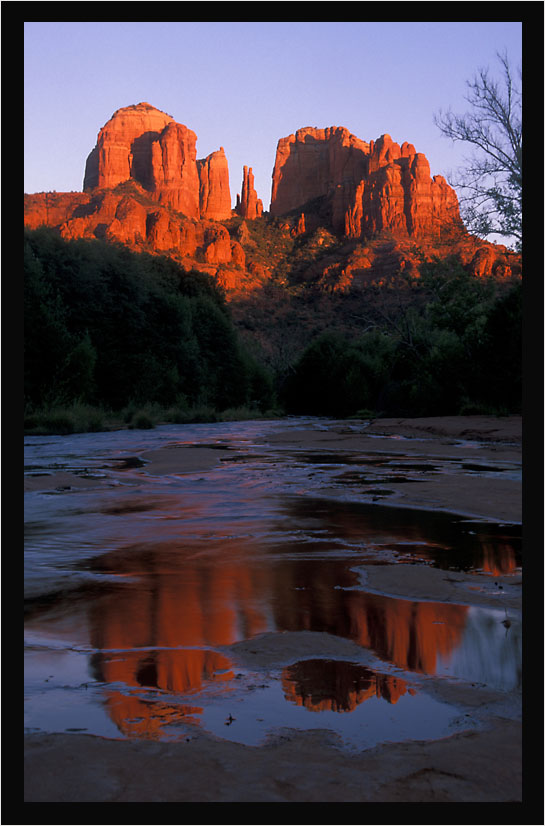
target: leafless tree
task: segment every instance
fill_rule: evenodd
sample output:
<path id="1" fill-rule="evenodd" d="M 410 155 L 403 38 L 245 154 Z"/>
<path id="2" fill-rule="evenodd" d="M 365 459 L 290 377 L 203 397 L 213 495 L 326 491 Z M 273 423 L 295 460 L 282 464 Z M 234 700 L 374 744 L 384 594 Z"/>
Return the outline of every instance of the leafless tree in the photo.
<path id="1" fill-rule="evenodd" d="M 501 69 L 500 81 L 496 81 L 490 76 L 489 69 L 480 69 L 471 81 L 466 81 L 468 91 L 466 98 L 472 109 L 463 115 L 454 114 L 451 110 L 434 116 L 434 121 L 444 136 L 452 140 L 470 144 L 474 151 L 451 183 L 459 190 L 462 216 L 469 230 L 484 237 L 494 234 L 514 239 L 516 248 L 520 248 L 522 237 L 522 71 L 518 68 L 515 82 L 506 52 L 497 54 Z"/>

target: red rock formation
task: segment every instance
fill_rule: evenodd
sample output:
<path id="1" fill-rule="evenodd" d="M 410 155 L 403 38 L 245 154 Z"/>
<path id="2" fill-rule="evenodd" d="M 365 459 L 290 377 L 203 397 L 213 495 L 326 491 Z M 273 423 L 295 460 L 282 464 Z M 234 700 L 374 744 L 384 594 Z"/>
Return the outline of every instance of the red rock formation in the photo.
<path id="1" fill-rule="evenodd" d="M 147 234 L 147 211 L 137 200 L 130 196 L 125 196 L 118 204 L 115 213 L 115 217 L 108 227 L 105 234 L 106 239 L 123 243 L 129 245 L 137 245 L 145 241 Z"/>
<path id="2" fill-rule="evenodd" d="M 422 153 L 416 153 L 413 145 L 405 142 L 401 147 L 386 134 L 368 144 L 352 135 L 344 128 L 332 127 L 328 129 L 303 129 L 279 141 L 274 171 L 270 212 L 277 217 L 305 206 L 305 215 L 313 210 L 329 216 L 329 223 L 336 232 L 343 232 L 350 238 L 368 237 L 386 229 L 399 236 L 440 236 L 452 232 L 463 232 L 456 194 L 441 175 L 431 178 L 428 161 Z"/>
<path id="3" fill-rule="evenodd" d="M 48 192 L 25 195 L 24 200 L 24 225 L 30 229 L 35 229 L 40 226 L 58 226 L 77 210 L 84 207 L 90 202 L 91 198 L 90 194 L 73 192 L 65 193 Z"/>
<path id="4" fill-rule="evenodd" d="M 261 216 L 263 211 L 262 201 L 258 198 L 254 186 L 254 177 L 251 167 L 243 166 L 243 179 L 241 196 L 237 196 L 237 201 L 236 212 L 244 218 L 252 220 Z"/>
<path id="5" fill-rule="evenodd" d="M 87 160 L 83 187 L 85 191 L 96 188 L 111 188 L 131 177 L 147 188 L 151 185 L 149 160 L 152 142 L 157 139 L 168 123 L 173 122 L 173 117 L 143 102 L 135 105 L 118 109 L 99 132 L 96 145 Z"/>
<path id="6" fill-rule="evenodd" d="M 367 172 L 369 145 L 350 133 L 346 128 L 334 126 L 326 129 L 307 127 L 299 130 L 294 134 L 279 140 L 274 169 L 270 211 L 272 215 L 279 216 L 286 214 L 311 200 L 329 195 L 345 179 L 356 182 L 362 179 Z"/>
<path id="7" fill-rule="evenodd" d="M 244 269 L 246 264 L 246 258 L 245 253 L 243 248 L 239 242 L 235 240 L 231 240 L 230 244 L 231 248 L 231 261 L 234 266 Z"/>
<path id="8" fill-rule="evenodd" d="M 222 146 L 218 151 L 214 152 L 202 160 L 197 161 L 200 181 L 200 213 L 201 217 L 216 221 L 228 220 L 231 216 L 231 197 L 230 193 L 228 163 Z"/>
<path id="9" fill-rule="evenodd" d="M 105 237 L 106 229 L 115 219 L 117 206 L 122 197 L 121 195 L 115 196 L 111 191 L 107 190 L 98 193 L 90 199 L 87 205 L 83 205 L 75 208 L 67 219 L 60 227 L 60 233 L 64 239 L 76 239 L 82 237 Z"/>
<path id="10" fill-rule="evenodd" d="M 145 103 L 118 109 L 98 134 L 97 143 L 87 160 L 83 193 L 41 193 L 24 196 L 25 225 L 32 229 L 44 225 L 53 227 L 66 239 L 97 238 L 124 243 L 133 249 L 170 255 L 187 271 L 195 267 L 211 274 L 230 291 L 253 290 L 281 269 L 287 279 L 295 261 L 290 258 L 293 238 L 302 235 L 309 267 L 296 276 L 302 281 L 317 284 L 327 291 L 350 291 L 374 284 L 393 283 L 402 271 L 417 276 L 421 260 L 456 253 L 464 267 L 476 277 L 516 278 L 521 276 L 520 255 L 467 234 L 460 223 L 457 196 L 442 176 L 431 177 L 428 160 L 406 141 L 400 147 L 388 134 L 366 144 L 343 127 L 305 128 L 279 141 L 273 176 L 271 214 L 284 219 L 254 234 L 246 222 L 262 217 L 262 203 L 257 197 L 252 169 L 245 166 L 236 211 L 243 219 L 231 238 L 227 228 L 216 223 L 232 217 L 228 164 L 223 148 L 201 160 L 196 159 L 196 134 L 170 116 Z M 341 249 L 337 235 L 344 235 L 348 243 Z"/>
<path id="11" fill-rule="evenodd" d="M 270 270 L 264 265 L 256 261 L 250 261 L 247 268 L 249 273 L 252 278 L 253 282 L 258 284 L 267 281 L 271 274 Z"/>
<path id="12" fill-rule="evenodd" d="M 181 248 L 181 233 L 179 224 L 172 219 L 166 211 L 158 210 L 148 214 L 146 224 L 147 233 L 146 238 L 153 249 L 159 252 L 173 250 L 177 250 Z"/>
<path id="13" fill-rule="evenodd" d="M 84 191 L 115 187 L 119 184 L 131 180 L 138 182 L 156 201 L 194 219 L 225 220 L 231 216 L 231 203 L 228 166 L 223 148 L 200 161 L 196 159 L 196 134 L 166 114 L 145 103 L 118 109 L 99 133 L 96 145 L 87 160 L 84 182 Z"/>
<path id="14" fill-rule="evenodd" d="M 304 234 L 306 231 L 305 217 L 304 213 L 301 213 L 296 226 L 294 234 L 296 236 Z"/>
<path id="15" fill-rule="evenodd" d="M 228 232 L 222 225 L 211 227 L 206 231 L 205 238 L 205 248 L 204 255 L 206 263 L 215 263 L 213 264 L 228 263 L 231 261 L 231 240 Z"/>
<path id="16" fill-rule="evenodd" d="M 482 245 L 475 252 L 469 264 L 469 269 L 471 273 L 477 277 L 488 277 L 492 275 L 501 278 L 509 278 L 513 273 L 513 269 L 516 269 L 516 261 L 510 259 L 517 258 L 504 247 L 494 245 L 481 241 Z"/>
<path id="17" fill-rule="evenodd" d="M 160 203 L 170 206 L 187 217 L 196 219 L 200 218 L 199 197 L 200 184 L 196 159 L 196 134 L 186 127 L 172 121 L 165 128 L 157 140 L 151 142 L 151 191 L 155 199 Z"/>

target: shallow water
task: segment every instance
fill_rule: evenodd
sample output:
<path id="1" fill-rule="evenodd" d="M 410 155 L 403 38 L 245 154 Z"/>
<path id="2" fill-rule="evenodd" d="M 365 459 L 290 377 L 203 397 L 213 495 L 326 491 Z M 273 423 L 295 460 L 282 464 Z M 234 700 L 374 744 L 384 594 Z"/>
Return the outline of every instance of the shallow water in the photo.
<path id="1" fill-rule="evenodd" d="M 66 490 L 25 494 L 26 691 L 25 724 L 29 730 L 89 732 L 109 737 L 175 738 L 192 736 L 200 730 L 255 746 L 285 727 L 331 729 L 351 748 L 365 748 L 382 741 L 444 736 L 460 723 L 458 710 L 425 694 L 421 678 L 430 675 L 482 683 L 508 691 L 520 682 L 520 627 L 504 628 L 502 611 L 452 604 L 412 601 L 365 592 L 357 573 L 361 564 L 416 564 L 495 575 L 513 573 L 520 567 L 520 526 L 475 523 L 452 515 L 381 506 L 377 493 L 392 473 L 407 480 L 425 474 L 454 472 L 448 461 L 429 463 L 397 453 L 380 456 L 282 449 L 266 442 L 267 435 L 290 428 L 330 427 L 326 420 L 289 419 L 278 422 L 253 422 L 161 427 L 154 430 L 25 439 L 26 473 L 47 473 L 59 468 L 110 480 L 112 485 L 92 490 Z M 354 661 L 332 656 L 300 658 L 277 669 L 240 669 L 225 647 L 265 633 L 322 632 L 355 642 L 362 655 Z M 213 470 L 151 477 L 138 459 L 144 451 L 172 444 L 224 447 L 220 462 Z"/>

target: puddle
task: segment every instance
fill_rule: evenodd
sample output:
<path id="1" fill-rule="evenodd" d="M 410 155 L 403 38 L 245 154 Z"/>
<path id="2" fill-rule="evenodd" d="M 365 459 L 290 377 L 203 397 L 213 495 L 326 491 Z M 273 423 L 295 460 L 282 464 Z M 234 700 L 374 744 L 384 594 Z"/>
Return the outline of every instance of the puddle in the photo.
<path id="1" fill-rule="evenodd" d="M 319 712 L 323 711 L 350 712 L 363 702 L 373 697 L 382 698 L 391 704 L 396 704 L 400 697 L 408 692 L 412 695 L 416 694 L 415 688 L 410 688 L 405 680 L 388 674 L 380 674 L 361 664 L 339 660 L 310 659 L 298 662 L 284 669 L 282 675 L 282 681 L 285 699 L 311 711 Z"/>
<path id="2" fill-rule="evenodd" d="M 398 599 L 363 591 L 356 568 L 362 564 L 416 564 L 499 576 L 518 572 L 521 564 L 521 526 L 484 524 L 442 513 L 392 508 L 316 495 L 329 472 L 341 486 L 365 485 L 367 494 L 383 498 L 392 492 L 380 482 L 434 471 L 435 465 L 402 460 L 402 455 L 361 458 L 329 453 L 268 451 L 262 437 L 272 423 L 231 423 L 225 426 L 171 427 L 151 433 L 87 434 L 28 445 L 27 472 L 43 473 L 60 466 L 90 472 L 107 467 L 122 468 L 128 485 L 89 491 L 71 491 L 70 496 L 29 495 L 26 506 L 25 591 L 27 597 L 25 673 L 25 726 L 36 731 L 85 731 L 107 737 L 180 738 L 202 731 L 255 746 L 287 728 L 326 728 L 340 735 L 351 748 L 367 748 L 387 740 L 446 736 L 457 724 L 457 710 L 426 695 L 418 681 L 427 676 L 478 682 L 507 691 L 520 685 L 521 625 L 515 618 L 507 628 L 503 611 L 459 605 Z M 301 632 L 326 633 L 358 645 L 365 663 L 332 657 L 294 658 L 279 669 L 242 670 L 228 655 L 228 646 L 266 634 Z M 234 451 L 211 470 L 153 478 L 141 473 L 140 453 L 163 446 L 165 442 Z M 366 465 L 340 474 L 336 465 Z M 273 426 L 285 431 L 286 421 Z"/>
<path id="3" fill-rule="evenodd" d="M 477 682 L 506 691 L 520 685 L 521 634 L 519 622 L 506 629 L 504 611 L 453 604 L 413 601 L 364 592 L 352 567 L 354 558 L 339 550 L 336 558 L 315 550 L 300 557 L 292 553 L 264 555 L 250 538 L 243 555 L 241 538 L 232 539 L 199 556 L 195 545 L 184 548 L 174 544 L 132 546 L 104 555 L 93 562 L 93 571 L 111 577 L 106 586 L 82 586 L 71 601 L 63 592 L 30 614 L 25 627 L 34 676 L 26 706 L 28 726 L 64 731 L 78 722 L 91 732 L 112 737 L 110 723 L 114 724 L 118 736 L 185 736 L 187 725 L 201 727 L 218 736 L 243 738 L 239 742 L 256 743 L 276 726 L 329 728 L 340 733 L 339 722 L 326 715 L 365 706 L 360 727 L 352 731 L 351 742 L 370 745 L 369 721 L 386 736 L 392 715 L 385 711 L 402 697 L 407 717 L 395 719 L 399 738 L 405 730 L 415 737 L 444 736 L 444 729 L 427 726 L 437 709 L 429 697 L 410 694 L 407 675 L 444 677 Z M 267 669 L 237 678 L 240 668 L 216 648 L 271 633 L 287 634 L 302 631 L 324 633 L 352 641 L 382 669 L 318 658 L 292 664 L 276 675 Z M 262 720 L 243 734 L 240 720 L 258 720 Z M 451 708 L 440 711 L 445 726 L 455 713 Z M 227 735 L 224 724 L 229 713 L 237 719 Z M 80 660 L 77 670 L 70 678 L 70 657 Z M 109 720 L 96 723 L 96 705 Z M 58 666 L 61 646 L 66 664 Z M 84 709 L 94 706 L 89 720 Z M 404 678 L 390 673 L 401 669 Z M 171 729 L 182 725 L 181 734 Z"/>
<path id="4" fill-rule="evenodd" d="M 299 662 L 285 670 L 279 679 L 273 679 L 246 692 L 244 697 L 234 694 L 231 698 L 205 704 L 201 720 L 201 725 L 217 737 L 257 747 L 271 739 L 290 739 L 292 730 L 327 730 L 339 736 L 339 745 L 358 751 L 389 741 L 398 742 L 411 739 L 444 737 L 452 733 L 461 723 L 459 710 L 409 688 L 398 679 L 396 688 L 399 693 L 391 698 L 376 688 L 386 683 L 387 675 L 382 675 L 366 670 L 365 678 L 360 672 L 356 686 L 346 689 L 342 696 L 334 685 L 323 686 L 323 675 L 358 673 L 358 665 L 347 662 L 317 659 Z M 319 676 L 320 686 L 312 690 L 320 695 L 320 700 L 310 702 L 309 695 L 305 694 L 305 703 L 301 701 L 305 689 L 301 682 L 301 676 L 312 672 Z"/>
<path id="5" fill-rule="evenodd" d="M 469 721 L 460 719 L 459 709 L 430 697 L 400 677 L 375 671 L 358 663 L 329 659 L 301 660 L 274 673 L 261 674 L 232 668 L 227 658 L 217 652 L 208 650 L 119 652 L 88 656 L 84 652 L 60 651 L 45 654 L 28 650 L 25 660 L 28 686 L 25 701 L 25 726 L 28 731 L 83 732 L 109 738 L 131 738 L 161 740 L 190 739 L 203 731 L 216 737 L 252 746 L 263 745 L 269 738 L 290 737 L 290 730 L 327 729 L 342 738 L 339 745 L 356 750 L 370 748 L 381 742 L 443 737 Z M 127 662 L 134 678 L 127 683 Z"/>
<path id="6" fill-rule="evenodd" d="M 484 573 L 494 576 L 513 574 L 520 570 L 522 563 L 522 534 L 520 525 L 512 524 L 497 525 L 493 523 L 485 524 L 450 514 L 399 507 L 386 510 L 365 502 L 350 502 L 310 497 L 285 498 L 282 504 L 286 522 L 279 521 L 278 530 L 293 524 L 305 525 L 305 536 L 300 537 L 299 544 L 304 544 L 305 538 L 319 534 L 323 543 L 329 539 L 347 541 L 352 549 L 366 554 L 367 561 L 379 561 L 384 553 L 388 562 L 420 561 L 447 570 Z M 386 489 L 377 489 L 377 493 L 386 493 Z"/>

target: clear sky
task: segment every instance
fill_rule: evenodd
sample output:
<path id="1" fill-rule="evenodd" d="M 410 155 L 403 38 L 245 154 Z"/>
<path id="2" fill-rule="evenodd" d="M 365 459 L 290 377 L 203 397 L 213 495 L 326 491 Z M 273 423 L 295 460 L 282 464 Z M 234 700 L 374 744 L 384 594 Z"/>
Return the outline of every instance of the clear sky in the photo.
<path id="1" fill-rule="evenodd" d="M 343 126 L 366 142 L 388 132 L 397 143 L 408 141 L 428 157 L 432 174 L 446 175 L 460 166 L 469 149 L 443 138 L 433 122 L 433 114 L 450 107 L 459 114 L 468 110 L 465 82 L 484 66 L 497 73 L 496 52 L 506 50 L 513 67 L 521 64 L 522 26 L 521 22 L 25 22 L 25 122 L 24 192 L 81 191 L 86 158 L 96 142 L 97 132 L 118 108 L 145 101 L 164 111 L 197 133 L 197 158 L 203 158 L 223 145 L 228 161 L 233 206 L 241 186 L 243 164 L 253 168 L 257 193 L 268 210 L 277 141 L 303 127 Z M 213 8 L 196 2 L 193 10 Z"/>

